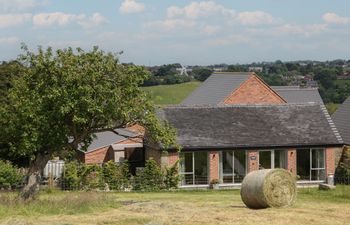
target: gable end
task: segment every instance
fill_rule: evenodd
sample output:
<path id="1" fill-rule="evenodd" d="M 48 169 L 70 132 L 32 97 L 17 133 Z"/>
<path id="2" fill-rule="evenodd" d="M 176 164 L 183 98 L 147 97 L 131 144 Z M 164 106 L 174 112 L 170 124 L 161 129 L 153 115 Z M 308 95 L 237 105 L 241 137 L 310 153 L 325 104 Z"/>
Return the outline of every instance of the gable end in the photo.
<path id="1" fill-rule="evenodd" d="M 228 105 L 243 104 L 283 104 L 288 103 L 284 99 L 271 88 L 261 79 L 253 72 L 250 77 L 245 81 L 236 89 L 227 96 L 221 103 Z"/>

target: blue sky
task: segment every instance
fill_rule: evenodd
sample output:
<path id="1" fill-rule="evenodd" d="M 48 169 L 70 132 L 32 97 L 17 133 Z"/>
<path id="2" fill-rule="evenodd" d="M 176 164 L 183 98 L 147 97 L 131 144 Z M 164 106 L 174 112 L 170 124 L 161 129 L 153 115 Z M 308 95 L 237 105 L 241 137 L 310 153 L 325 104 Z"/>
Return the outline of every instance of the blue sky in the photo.
<path id="1" fill-rule="evenodd" d="M 33 50 L 39 45 L 46 47 L 63 48 L 70 46 L 91 49 L 95 44 L 107 51 L 117 52 L 124 51 L 120 58 L 121 62 L 133 62 L 137 64 L 152 65 L 179 62 L 185 65 L 205 65 L 219 63 L 245 63 L 257 61 L 294 60 L 310 59 L 315 60 L 350 59 L 350 1 L 346 0 L 226 0 L 209 1 L 121 0 L 0 0 L 0 60 L 11 60 L 21 53 L 20 43 L 24 42 Z"/>

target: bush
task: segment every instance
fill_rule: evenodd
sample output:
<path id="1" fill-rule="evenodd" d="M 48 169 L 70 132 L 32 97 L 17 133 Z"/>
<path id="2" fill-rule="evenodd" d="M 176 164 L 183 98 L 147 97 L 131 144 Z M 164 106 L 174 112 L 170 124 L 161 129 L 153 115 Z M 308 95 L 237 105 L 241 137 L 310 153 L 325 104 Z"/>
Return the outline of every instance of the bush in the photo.
<path id="1" fill-rule="evenodd" d="M 136 172 L 134 188 L 135 190 L 150 191 L 158 191 L 164 187 L 163 176 L 161 169 L 154 160 L 147 160 L 146 163 L 145 168 Z"/>
<path id="2" fill-rule="evenodd" d="M 110 189 L 113 190 L 123 190 L 129 186 L 129 181 L 130 175 L 129 170 L 129 166 L 127 162 L 122 163 L 121 165 L 117 165 L 116 163 L 112 161 L 108 161 L 107 163 L 103 165 L 102 169 L 103 177 L 104 182 L 108 184 Z"/>
<path id="3" fill-rule="evenodd" d="M 20 172 L 18 168 L 14 166 L 9 162 L 1 161 L 0 159 L 0 188 L 5 188 L 9 189 L 10 188 L 15 188 L 13 187 L 18 186 L 22 183 L 24 175 L 20 173 Z"/>
<path id="4" fill-rule="evenodd" d="M 178 188 L 178 185 L 180 181 L 180 178 L 178 168 L 178 162 L 176 162 L 173 166 L 169 167 L 165 167 L 165 171 L 164 180 L 165 188 L 168 189 L 174 189 Z"/>
<path id="5" fill-rule="evenodd" d="M 103 180 L 102 169 L 100 165 L 94 164 L 90 165 L 80 164 L 81 166 L 81 173 L 80 177 L 81 179 L 81 183 L 83 187 L 83 189 L 88 189 L 86 190 L 102 188 L 103 186 Z"/>
<path id="6" fill-rule="evenodd" d="M 74 189 L 78 189 L 80 185 L 80 180 L 79 175 L 78 173 L 80 164 L 76 163 L 78 162 L 72 161 L 74 162 L 65 163 L 64 168 L 64 173 L 62 177 L 62 181 L 63 189 L 67 189 L 71 190 Z"/>

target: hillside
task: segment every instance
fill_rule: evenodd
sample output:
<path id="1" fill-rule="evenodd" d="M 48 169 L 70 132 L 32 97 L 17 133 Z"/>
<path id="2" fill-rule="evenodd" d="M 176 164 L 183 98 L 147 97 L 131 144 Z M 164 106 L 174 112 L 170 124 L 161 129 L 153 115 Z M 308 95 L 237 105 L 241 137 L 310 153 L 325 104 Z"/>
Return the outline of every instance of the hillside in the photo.
<path id="1" fill-rule="evenodd" d="M 184 99 L 195 89 L 200 85 L 200 82 L 188 82 L 186 83 L 170 85 L 162 85 L 146 87 L 143 87 L 144 90 L 150 94 L 155 104 L 160 105 L 177 104 L 181 102 Z"/>

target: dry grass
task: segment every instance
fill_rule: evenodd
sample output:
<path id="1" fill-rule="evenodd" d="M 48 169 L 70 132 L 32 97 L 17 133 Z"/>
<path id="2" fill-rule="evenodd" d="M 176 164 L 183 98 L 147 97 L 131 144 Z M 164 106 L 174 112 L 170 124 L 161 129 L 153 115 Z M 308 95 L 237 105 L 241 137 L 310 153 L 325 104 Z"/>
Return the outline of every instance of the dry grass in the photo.
<path id="1" fill-rule="evenodd" d="M 0 214 L 0 224 L 66 224 L 124 224 L 131 225 L 142 224 L 155 225 L 178 224 L 184 225 L 191 224 L 195 225 L 212 224 L 286 224 L 290 225 L 299 224 L 348 224 L 350 220 L 350 187 L 339 187 L 337 191 L 323 192 L 313 189 L 307 189 L 299 190 L 298 198 L 296 203 L 293 207 L 277 209 L 273 208 L 261 210 L 252 210 L 245 207 L 240 198 L 239 191 L 235 190 L 225 191 L 207 191 L 175 192 L 145 193 L 110 193 L 106 195 L 99 193 L 87 193 L 95 196 L 93 201 L 85 200 L 85 204 L 93 204 L 94 201 L 99 201 L 99 195 L 106 196 L 109 202 L 113 202 L 120 207 L 116 208 L 111 207 L 110 203 L 106 205 L 100 204 L 101 207 L 92 207 L 88 210 L 80 211 L 76 213 L 68 213 L 59 209 L 57 213 L 47 213 L 35 211 L 35 214 L 27 207 L 28 212 L 24 215 L 22 210 L 9 210 L 7 215 Z M 58 202 L 57 208 L 62 207 L 62 199 L 66 199 L 81 194 L 86 198 L 86 193 L 76 193 L 45 194 L 41 194 L 41 204 L 48 204 L 44 201 L 51 199 L 50 205 Z"/>

